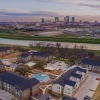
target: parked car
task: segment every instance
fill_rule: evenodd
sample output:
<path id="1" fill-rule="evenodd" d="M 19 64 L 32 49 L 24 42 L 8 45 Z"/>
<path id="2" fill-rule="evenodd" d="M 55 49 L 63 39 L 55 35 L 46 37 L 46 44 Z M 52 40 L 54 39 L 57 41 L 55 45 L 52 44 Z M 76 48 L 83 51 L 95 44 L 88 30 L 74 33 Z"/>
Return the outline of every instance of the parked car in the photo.
<path id="1" fill-rule="evenodd" d="M 95 79 L 100 81 L 100 78 L 97 78 Z"/>
<path id="2" fill-rule="evenodd" d="M 85 95 L 84 100 L 91 100 L 91 97 L 87 96 L 86 97 Z"/>

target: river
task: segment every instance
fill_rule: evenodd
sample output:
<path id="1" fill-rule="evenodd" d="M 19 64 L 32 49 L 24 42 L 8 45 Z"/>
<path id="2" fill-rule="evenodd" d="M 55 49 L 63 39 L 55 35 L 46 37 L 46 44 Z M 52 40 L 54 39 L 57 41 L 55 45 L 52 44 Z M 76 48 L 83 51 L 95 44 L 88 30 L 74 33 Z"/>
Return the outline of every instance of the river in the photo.
<path id="1" fill-rule="evenodd" d="M 0 38 L 0 44 L 7 44 L 16 45 L 29 46 L 29 44 L 33 42 L 33 44 L 36 42 L 42 42 L 43 44 L 43 41 L 36 41 L 24 40 L 20 40 L 6 39 Z M 78 43 L 72 43 L 64 42 L 60 42 L 58 43 L 62 43 L 61 44 L 63 47 L 68 46 L 68 48 L 73 48 L 76 44 L 78 47 L 83 46 L 87 48 L 85 49 L 92 50 L 100 50 L 100 44 L 92 44 Z M 53 42 L 49 41 L 51 42 L 45 41 L 45 43 L 57 44 L 56 43 L 58 42 Z"/>

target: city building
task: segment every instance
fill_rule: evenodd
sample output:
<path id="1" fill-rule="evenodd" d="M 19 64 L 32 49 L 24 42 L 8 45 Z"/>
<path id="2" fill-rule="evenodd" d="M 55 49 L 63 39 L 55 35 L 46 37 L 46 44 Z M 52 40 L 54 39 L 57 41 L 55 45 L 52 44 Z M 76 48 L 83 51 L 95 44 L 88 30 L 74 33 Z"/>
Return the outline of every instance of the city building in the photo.
<path id="1" fill-rule="evenodd" d="M 72 97 L 77 91 L 78 89 L 86 79 L 88 75 L 88 70 L 84 68 L 78 67 L 73 67 L 75 68 L 71 69 L 65 73 L 59 78 L 55 81 L 53 82 L 52 87 L 52 94 L 55 94 L 57 96 L 68 96 Z"/>
<path id="2" fill-rule="evenodd" d="M 59 18 L 57 17 L 55 17 L 55 22 L 56 24 L 59 20 Z"/>
<path id="3" fill-rule="evenodd" d="M 67 25 L 70 21 L 70 17 L 68 16 L 67 15 L 64 19 L 64 20 Z"/>
<path id="4" fill-rule="evenodd" d="M 29 79 L 30 78 L 26 78 L 20 75 L 13 72 L 8 72 L 6 71 L 0 74 L 0 89 L 7 91 L 13 95 L 19 99 L 17 100 L 27 100 L 31 97 L 29 96 L 33 96 L 39 93 L 40 92 L 39 85 L 39 81 L 37 79 L 33 78 Z"/>
<path id="5" fill-rule="evenodd" d="M 41 23 L 45 23 L 45 19 L 43 17 L 41 20 Z"/>
<path id="6" fill-rule="evenodd" d="M 72 17 L 71 22 L 72 24 L 75 23 L 75 17 Z"/>

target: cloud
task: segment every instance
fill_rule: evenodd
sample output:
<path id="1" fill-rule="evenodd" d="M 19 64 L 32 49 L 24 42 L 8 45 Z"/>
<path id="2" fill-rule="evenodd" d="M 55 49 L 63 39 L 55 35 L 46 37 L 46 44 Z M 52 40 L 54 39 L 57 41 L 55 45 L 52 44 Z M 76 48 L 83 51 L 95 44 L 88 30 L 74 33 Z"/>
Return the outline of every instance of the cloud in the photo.
<path id="1" fill-rule="evenodd" d="M 24 12 L 19 12 L 13 9 L 0 9 L 0 14 L 8 16 L 50 16 L 51 17 L 56 16 L 60 16 L 60 14 L 55 12 L 44 11 L 40 11 L 28 12 L 22 13 Z"/>
<path id="2" fill-rule="evenodd" d="M 100 9 L 100 5 L 96 4 L 87 4 L 82 3 L 78 4 L 80 6 L 84 6 L 93 8 L 98 9 Z"/>

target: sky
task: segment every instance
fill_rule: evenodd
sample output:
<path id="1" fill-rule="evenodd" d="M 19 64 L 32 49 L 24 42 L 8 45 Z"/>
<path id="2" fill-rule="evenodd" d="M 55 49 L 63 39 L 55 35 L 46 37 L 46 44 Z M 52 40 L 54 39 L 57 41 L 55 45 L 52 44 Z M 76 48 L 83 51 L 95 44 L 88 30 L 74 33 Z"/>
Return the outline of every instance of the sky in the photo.
<path id="1" fill-rule="evenodd" d="M 0 21 L 32 21 L 37 20 L 37 21 L 41 20 L 41 17 L 43 17 L 47 19 L 54 19 L 54 17 L 58 16 L 62 20 L 64 16 L 75 16 L 76 20 L 85 20 L 96 21 L 94 20 L 100 21 L 100 0 L 0 0 Z"/>

